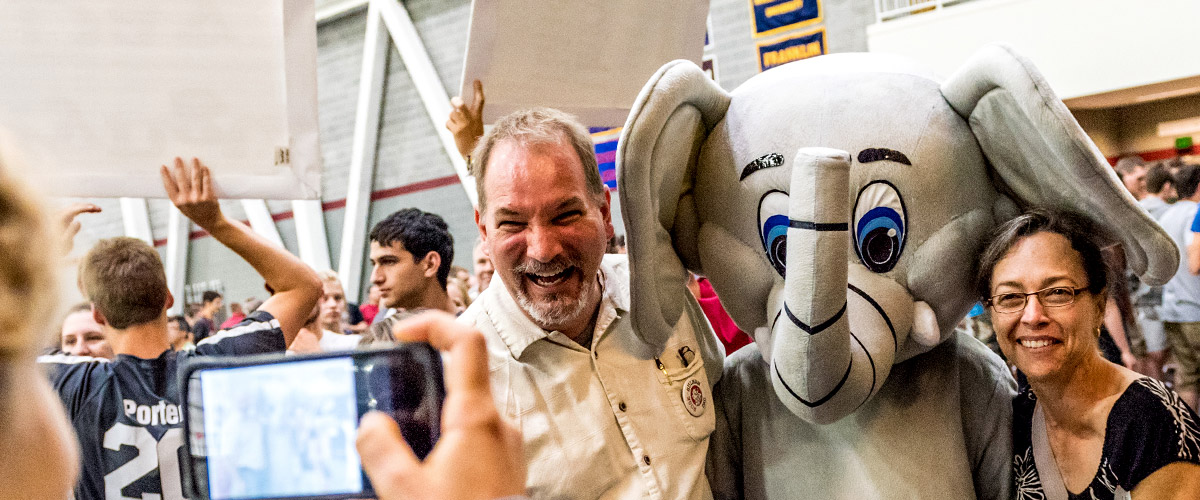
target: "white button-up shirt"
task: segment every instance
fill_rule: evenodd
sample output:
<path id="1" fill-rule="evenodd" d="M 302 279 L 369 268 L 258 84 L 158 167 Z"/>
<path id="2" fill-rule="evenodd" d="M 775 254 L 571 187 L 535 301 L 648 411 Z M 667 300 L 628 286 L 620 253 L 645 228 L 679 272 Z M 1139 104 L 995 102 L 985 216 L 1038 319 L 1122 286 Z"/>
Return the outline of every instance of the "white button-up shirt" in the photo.
<path id="1" fill-rule="evenodd" d="M 636 335 L 629 320 L 629 272 L 624 256 L 609 256 L 603 260 L 600 279 L 604 289 L 590 349 L 581 346 L 560 332 L 541 330 L 523 313 L 500 279 L 495 281 L 459 319 L 479 327 L 487 339 L 493 393 L 498 409 L 518 426 L 523 435 L 528 472 L 528 492 L 533 498 L 610 499 L 710 499 L 712 494 L 704 473 L 709 436 L 715 427 L 712 388 L 720 376 L 724 353 L 696 301 L 687 296 L 684 316 L 663 349 L 655 349 Z"/>

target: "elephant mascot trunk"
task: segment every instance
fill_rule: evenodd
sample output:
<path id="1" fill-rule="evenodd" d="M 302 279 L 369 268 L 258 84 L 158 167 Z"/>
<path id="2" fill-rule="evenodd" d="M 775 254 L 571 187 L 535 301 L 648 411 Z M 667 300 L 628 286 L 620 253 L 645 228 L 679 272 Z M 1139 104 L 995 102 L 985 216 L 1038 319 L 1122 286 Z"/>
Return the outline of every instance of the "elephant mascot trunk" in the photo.
<path id="1" fill-rule="evenodd" d="M 880 280 L 856 262 L 851 265 L 846 247 L 851 238 L 849 194 L 850 157 L 845 151 L 820 148 L 804 148 L 795 156 L 786 220 L 775 226 L 786 231 L 786 238 L 774 238 L 768 233 L 767 249 L 786 248 L 784 282 L 783 299 L 771 324 L 773 389 L 794 414 L 814 423 L 829 423 L 857 408 L 875 392 L 890 370 L 899 340 L 896 334 L 907 335 L 912 321 L 912 299 L 905 290 L 887 280 Z M 886 308 L 863 289 L 877 290 L 880 286 L 890 290 L 886 297 L 900 306 Z M 855 335 L 854 330 L 874 330 L 868 335 Z M 890 229 L 882 228 L 885 241 Z"/>

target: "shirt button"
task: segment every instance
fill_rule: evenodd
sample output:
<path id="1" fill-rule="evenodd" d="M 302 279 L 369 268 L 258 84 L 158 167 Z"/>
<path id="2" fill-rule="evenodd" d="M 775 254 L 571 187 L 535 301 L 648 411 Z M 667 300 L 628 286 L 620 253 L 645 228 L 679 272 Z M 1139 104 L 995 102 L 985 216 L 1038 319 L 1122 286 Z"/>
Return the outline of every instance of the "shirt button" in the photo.
<path id="1" fill-rule="evenodd" d="M 651 464 L 651 460 L 649 456 L 645 456 L 644 455 L 643 460 L 646 465 L 650 465 Z"/>
<path id="2" fill-rule="evenodd" d="M 626 404 L 623 402 L 619 402 L 618 407 L 619 410 L 623 412 L 626 411 Z"/>

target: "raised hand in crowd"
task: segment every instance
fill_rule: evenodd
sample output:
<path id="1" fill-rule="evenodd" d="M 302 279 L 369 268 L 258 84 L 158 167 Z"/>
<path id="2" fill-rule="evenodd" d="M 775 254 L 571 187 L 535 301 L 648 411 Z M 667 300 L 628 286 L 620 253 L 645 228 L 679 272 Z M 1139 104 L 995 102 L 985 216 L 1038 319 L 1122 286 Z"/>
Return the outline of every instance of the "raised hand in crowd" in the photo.
<path id="1" fill-rule="evenodd" d="M 361 422 L 357 442 L 363 465 L 379 498 L 384 500 L 401 499 L 487 500 L 524 495 L 525 477 L 521 437 L 518 430 L 500 418 L 491 395 L 485 340 L 480 332 L 467 325 L 457 323 L 451 315 L 441 312 L 427 312 L 397 323 L 392 333 L 400 341 L 424 341 L 449 355 L 445 376 L 447 393 L 442 416 L 442 434 L 437 444 L 422 463 L 404 440 L 394 419 L 379 412 L 368 413 Z"/>
<path id="2" fill-rule="evenodd" d="M 168 197 L 181 213 L 198 225 L 207 230 L 226 220 L 223 215 L 216 195 L 212 187 L 211 171 L 196 158 L 192 158 L 192 166 L 189 168 L 182 159 L 177 157 L 174 161 L 173 171 L 163 164 L 161 172 Z"/>
<path id="3" fill-rule="evenodd" d="M 482 114 L 485 101 L 482 84 L 479 80 L 474 80 L 474 97 L 471 106 L 466 105 L 461 96 L 457 96 L 451 99 L 452 110 L 446 123 L 446 128 L 452 132 L 459 152 L 465 158 L 469 157 L 474 149 L 479 139 L 484 133 Z"/>
<path id="4" fill-rule="evenodd" d="M 301 327 L 305 324 L 321 294 L 322 286 L 314 271 L 294 255 L 268 242 L 256 234 L 246 225 L 223 214 L 213 187 L 211 170 L 197 159 L 192 159 L 190 168 L 181 158 L 175 158 L 173 170 L 164 165 L 161 169 L 164 187 L 173 204 L 186 216 L 250 264 L 264 278 L 267 286 L 275 292 L 260 308 L 278 320 L 286 342 L 290 345 Z"/>
<path id="5" fill-rule="evenodd" d="M 72 203 L 60 211 L 58 215 L 64 230 L 64 253 L 70 253 L 74 245 L 74 237 L 78 234 L 81 229 L 81 222 L 75 219 L 80 215 L 86 213 L 100 213 L 102 209 L 98 206 L 90 203 Z"/>

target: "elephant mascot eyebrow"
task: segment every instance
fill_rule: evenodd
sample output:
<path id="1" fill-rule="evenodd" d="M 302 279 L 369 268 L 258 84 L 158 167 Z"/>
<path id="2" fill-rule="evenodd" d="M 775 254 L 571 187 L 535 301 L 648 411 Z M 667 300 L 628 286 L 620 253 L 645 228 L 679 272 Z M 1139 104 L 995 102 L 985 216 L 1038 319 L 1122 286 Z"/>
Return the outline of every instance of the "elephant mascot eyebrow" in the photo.
<path id="1" fill-rule="evenodd" d="M 632 321 L 647 342 L 661 345 L 683 311 L 685 270 L 708 276 L 733 320 L 757 342 L 729 356 L 715 396 L 719 415 L 709 454 L 711 480 L 717 498 L 1007 498 L 1011 491 L 1011 399 L 1016 387 L 1000 358 L 954 327 L 978 299 L 973 292 L 975 259 L 991 229 L 1029 205 L 1069 209 L 1108 224 L 1120 238 L 1130 268 L 1148 282 L 1163 283 L 1176 272 L 1179 256 L 1168 237 L 1126 194 L 1100 153 L 1030 62 L 1004 45 L 981 48 L 955 75 L 940 83 L 909 60 L 881 54 L 834 54 L 788 64 L 755 76 L 731 93 L 721 89 L 691 62 L 675 61 L 661 68 L 641 91 L 622 132 L 617 157 L 631 271 Z"/>

